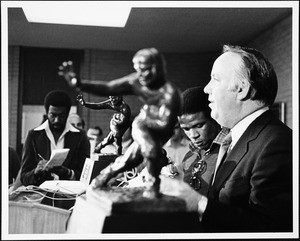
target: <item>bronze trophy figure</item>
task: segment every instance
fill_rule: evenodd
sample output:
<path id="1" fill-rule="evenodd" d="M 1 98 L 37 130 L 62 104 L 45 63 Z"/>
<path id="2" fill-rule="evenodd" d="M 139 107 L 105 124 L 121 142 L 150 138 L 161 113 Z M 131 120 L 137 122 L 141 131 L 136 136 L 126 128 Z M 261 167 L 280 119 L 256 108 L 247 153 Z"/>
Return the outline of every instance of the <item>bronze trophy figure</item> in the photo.
<path id="1" fill-rule="evenodd" d="M 134 141 L 123 156 L 118 157 L 113 163 L 103 170 L 100 173 L 91 183 L 93 188 L 102 187 L 106 187 L 109 181 L 120 173 L 133 168 L 143 163 L 146 165 L 149 174 L 145 179 L 146 189 L 143 195 L 145 197 L 152 198 L 159 197 L 160 180 L 159 176 L 162 167 L 168 164 L 168 160 L 162 147 L 169 139 L 173 135 L 174 127 L 177 122 L 177 115 L 179 114 L 181 105 L 181 93 L 173 84 L 166 79 L 166 71 L 164 59 L 161 53 L 156 48 L 148 48 L 138 51 L 133 58 L 133 67 L 137 71 L 121 78 L 109 81 L 102 81 L 80 80 L 72 70 L 72 61 L 65 62 L 59 67 L 60 71 L 59 74 L 65 78 L 70 86 L 84 92 L 88 92 L 99 96 L 118 95 L 135 95 L 144 103 L 139 113 L 132 123 L 132 134 Z"/>
<path id="2" fill-rule="evenodd" d="M 108 100 L 98 103 L 86 102 L 80 93 L 77 97 L 77 101 L 83 106 L 88 108 L 97 110 L 106 109 L 110 109 L 115 111 L 115 113 L 112 117 L 110 124 L 110 132 L 106 138 L 96 146 L 94 152 L 96 153 L 100 153 L 102 149 L 106 146 L 111 144 L 115 144 L 117 151 L 116 155 L 122 155 L 122 137 L 125 132 L 128 128 L 130 124 L 130 120 L 131 112 L 130 108 L 123 100 L 123 96 L 109 96 Z"/>

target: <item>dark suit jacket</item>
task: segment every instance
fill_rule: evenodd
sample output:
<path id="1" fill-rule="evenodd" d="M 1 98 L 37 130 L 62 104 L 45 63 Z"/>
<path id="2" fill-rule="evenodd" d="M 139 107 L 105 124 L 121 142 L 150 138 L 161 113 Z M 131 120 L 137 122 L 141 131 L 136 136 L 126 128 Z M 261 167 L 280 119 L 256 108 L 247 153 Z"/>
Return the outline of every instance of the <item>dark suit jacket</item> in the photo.
<path id="1" fill-rule="evenodd" d="M 286 231 L 292 231 L 292 130 L 275 118 L 271 111 L 267 111 L 257 118 L 246 130 L 227 157 L 217 173 L 214 183 L 210 190 L 208 198 L 208 203 L 202 219 L 202 224 L 205 231 L 210 232 L 266 232 L 273 231 L 277 232 Z"/>
<path id="2" fill-rule="evenodd" d="M 39 153 L 45 159 L 49 160 L 51 154 L 50 141 L 47 136 L 45 130 L 30 130 L 24 144 L 22 155 L 21 181 L 25 186 L 30 185 L 34 185 L 38 186 L 45 181 L 53 179 L 50 174 L 41 176 L 34 175 L 34 171 L 40 159 L 38 156 Z M 76 180 L 79 180 L 84 163 L 86 158 L 90 156 L 90 145 L 89 141 L 85 132 L 81 130 L 80 132 L 67 132 L 65 136 L 64 144 L 64 148 L 71 148 L 66 159 L 62 165 L 74 171 Z"/>

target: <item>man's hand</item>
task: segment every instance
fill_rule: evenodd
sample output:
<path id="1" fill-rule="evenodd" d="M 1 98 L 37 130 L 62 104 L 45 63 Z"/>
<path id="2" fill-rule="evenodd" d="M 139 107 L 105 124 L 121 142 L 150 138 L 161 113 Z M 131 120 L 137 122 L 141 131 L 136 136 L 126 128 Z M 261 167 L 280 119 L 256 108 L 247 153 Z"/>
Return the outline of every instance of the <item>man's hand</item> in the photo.
<path id="1" fill-rule="evenodd" d="M 161 182 L 160 185 L 160 192 L 166 195 L 179 197 L 185 200 L 187 206 L 187 210 L 190 211 L 198 211 L 198 202 L 202 199 L 202 195 L 197 192 L 193 189 L 188 184 L 183 181 L 164 176 L 165 175 L 160 175 Z"/>
<path id="2" fill-rule="evenodd" d="M 85 106 L 85 102 L 82 94 L 78 94 L 76 98 L 77 101 L 83 106 Z"/>
<path id="3" fill-rule="evenodd" d="M 163 167 L 162 167 L 161 171 L 161 175 L 167 176 L 168 177 L 175 178 L 179 180 L 179 176 L 180 177 L 184 176 L 182 174 L 180 175 L 178 168 L 175 164 L 172 163 L 167 165 Z"/>
<path id="4" fill-rule="evenodd" d="M 45 170 L 44 169 L 45 166 L 47 162 L 47 160 L 43 159 L 41 160 L 40 160 L 37 166 L 34 171 L 34 174 L 40 174 L 41 172 L 46 171 L 47 171 L 47 167 L 46 166 Z"/>
<path id="5" fill-rule="evenodd" d="M 79 82 L 73 69 L 73 62 L 71 61 L 64 61 L 60 67 L 59 65 L 59 70 L 58 74 L 59 76 L 63 76 L 66 80 L 69 85 L 74 88 L 78 87 Z"/>
<path id="6" fill-rule="evenodd" d="M 71 178 L 72 172 L 71 170 L 63 166 L 57 166 L 50 168 L 49 171 L 59 176 L 60 180 L 69 180 Z"/>

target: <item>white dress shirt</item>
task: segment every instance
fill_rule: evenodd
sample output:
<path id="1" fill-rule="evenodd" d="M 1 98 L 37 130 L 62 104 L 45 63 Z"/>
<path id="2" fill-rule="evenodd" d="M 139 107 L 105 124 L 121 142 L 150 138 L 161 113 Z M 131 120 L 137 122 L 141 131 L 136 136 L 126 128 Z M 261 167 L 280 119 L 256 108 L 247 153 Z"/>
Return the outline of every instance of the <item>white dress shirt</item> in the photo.
<path id="1" fill-rule="evenodd" d="M 46 133 L 49 140 L 50 140 L 51 146 L 51 151 L 55 149 L 60 149 L 64 148 L 64 141 L 65 135 L 68 131 L 75 132 L 79 132 L 79 130 L 77 129 L 68 122 L 66 122 L 66 124 L 65 128 L 63 132 L 56 143 L 53 135 L 50 129 L 48 120 L 47 119 L 44 123 L 34 129 L 36 131 L 45 130 Z"/>

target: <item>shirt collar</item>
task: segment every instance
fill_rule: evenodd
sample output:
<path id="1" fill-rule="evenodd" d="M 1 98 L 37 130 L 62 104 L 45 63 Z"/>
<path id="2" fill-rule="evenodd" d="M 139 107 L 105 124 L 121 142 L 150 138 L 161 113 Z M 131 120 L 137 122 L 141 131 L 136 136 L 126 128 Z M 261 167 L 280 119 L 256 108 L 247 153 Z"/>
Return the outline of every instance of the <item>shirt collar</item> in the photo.
<path id="1" fill-rule="evenodd" d="M 64 139 L 67 132 L 80 132 L 79 130 L 74 127 L 73 127 L 67 120 L 66 125 L 64 130 L 56 142 L 55 141 L 53 134 L 50 129 L 48 120 L 46 120 L 43 124 L 33 130 L 37 131 L 41 130 L 45 130 L 47 136 L 51 144 L 50 145 L 51 151 L 55 149 L 59 149 L 64 148 Z"/>
<path id="2" fill-rule="evenodd" d="M 211 151 L 210 147 L 208 150 L 204 150 L 199 148 L 192 144 L 194 143 L 190 142 L 188 145 L 190 151 L 198 155 L 198 156 L 201 160 L 203 156 L 207 153 Z"/>
<path id="3" fill-rule="evenodd" d="M 39 126 L 34 129 L 34 131 L 37 131 L 49 129 L 49 124 L 47 119 L 45 122 L 44 122 Z"/>
<path id="4" fill-rule="evenodd" d="M 45 122 L 44 122 L 39 126 L 34 129 L 34 131 L 38 131 L 43 130 L 50 131 L 49 122 L 47 119 Z M 63 134 L 64 134 L 69 131 L 72 132 L 81 132 L 78 129 L 73 126 L 67 121 L 66 124 Z"/>
<path id="5" fill-rule="evenodd" d="M 269 110 L 269 107 L 264 107 L 254 112 L 246 117 L 240 121 L 231 129 L 232 135 L 231 149 L 236 143 L 251 123 L 258 117 L 266 111 Z"/>
<path id="6" fill-rule="evenodd" d="M 221 131 L 218 134 L 215 138 L 213 142 L 214 143 L 220 145 L 224 142 L 225 137 L 227 136 L 230 131 L 230 129 L 225 127 L 222 127 Z"/>

